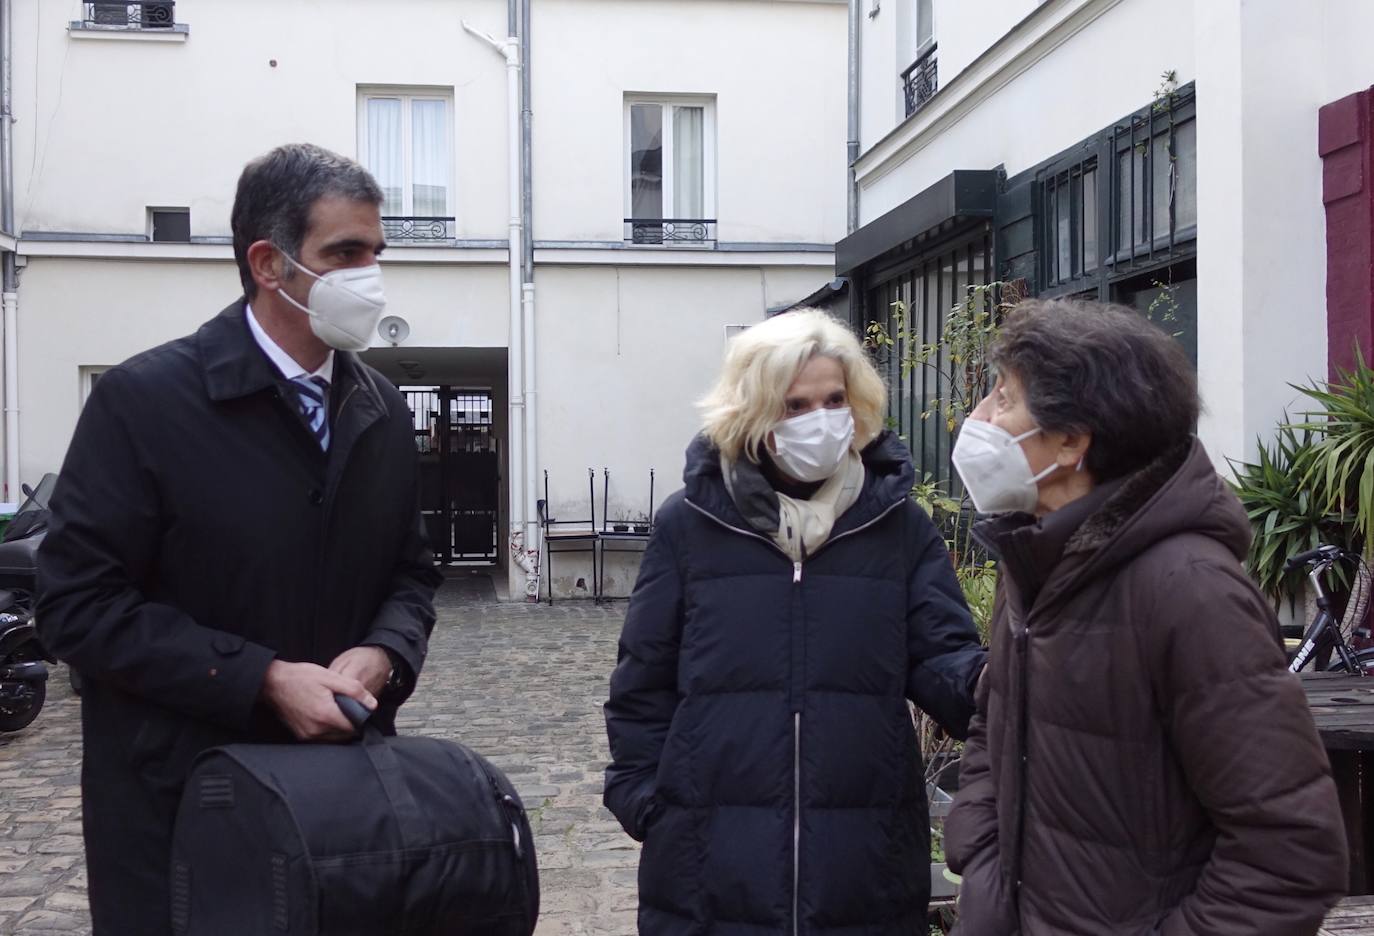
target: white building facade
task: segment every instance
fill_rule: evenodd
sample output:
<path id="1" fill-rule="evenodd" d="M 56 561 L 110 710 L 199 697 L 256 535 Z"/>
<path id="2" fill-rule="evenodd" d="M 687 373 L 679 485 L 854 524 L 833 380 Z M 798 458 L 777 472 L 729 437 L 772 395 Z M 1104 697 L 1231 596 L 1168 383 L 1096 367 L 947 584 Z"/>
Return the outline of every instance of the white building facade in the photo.
<path id="1" fill-rule="evenodd" d="M 1330 367 L 1350 362 L 1355 341 L 1370 351 L 1368 97 L 1374 64 L 1361 46 L 1374 20 L 1374 6 L 1357 0 L 1320 0 L 1300 5 L 1269 0 L 853 0 L 850 13 L 857 28 L 855 192 L 858 228 L 837 247 L 837 268 L 849 281 L 849 309 L 856 326 L 884 318 L 891 303 L 902 299 L 929 331 L 971 282 L 1011 282 L 1028 294 L 1121 301 L 1171 327 L 1196 361 L 1206 411 L 1198 431 L 1217 464 L 1251 456 L 1257 438 L 1268 439 L 1284 415 L 1304 408 L 1291 385 L 1327 378 Z M 949 435 L 935 426 L 913 425 L 916 460 L 933 474 L 947 477 Z M 918 414 L 925 387 L 903 387 Z"/>
<path id="2" fill-rule="evenodd" d="M 513 595 L 524 595 L 527 577 L 509 561 L 511 534 L 525 532 L 537 548 L 537 507 L 548 471 L 548 515 L 561 521 L 588 521 L 640 523 L 680 483 L 682 454 L 697 425 L 693 404 L 717 373 L 728 327 L 747 325 L 812 293 L 833 278 L 834 244 L 845 234 L 845 4 L 820 0 L 533 0 L 528 7 L 530 256 L 513 271 L 508 243 L 521 201 L 512 199 L 511 109 L 507 64 L 469 26 L 503 40 L 512 32 L 502 0 L 256 0 L 126 4 L 8 0 L 12 34 L 13 229 L 0 243 L 17 263 L 7 421 L 17 476 L 7 477 L 8 497 L 60 464 L 86 394 L 102 370 L 142 350 L 193 331 L 241 293 L 229 240 L 229 211 L 243 163 L 281 143 L 307 140 L 355 157 L 373 170 L 386 193 L 388 325 L 364 357 L 412 396 L 431 533 L 443 558 L 494 561 Z M 555 557 L 554 595 L 591 595 L 595 588 L 589 555 Z M 606 593 L 625 594 L 634 562 L 610 563 Z M 511 346 L 531 347 L 532 379 L 511 376 L 525 361 Z"/>

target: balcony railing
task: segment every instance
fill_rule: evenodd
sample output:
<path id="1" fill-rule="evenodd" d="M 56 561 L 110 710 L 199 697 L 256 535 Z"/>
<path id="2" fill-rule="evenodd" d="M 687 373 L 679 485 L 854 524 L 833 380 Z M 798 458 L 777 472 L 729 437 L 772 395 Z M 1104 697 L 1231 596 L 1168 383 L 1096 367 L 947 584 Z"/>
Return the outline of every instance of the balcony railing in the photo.
<path id="1" fill-rule="evenodd" d="M 625 240 L 629 243 L 639 245 L 659 245 L 706 246 L 714 244 L 716 236 L 714 219 L 625 219 Z"/>
<path id="2" fill-rule="evenodd" d="M 905 113 L 908 118 L 923 107 L 935 94 L 938 89 L 937 47 L 933 43 L 902 75 L 905 100 Z"/>
<path id="3" fill-rule="evenodd" d="M 116 3 L 112 2 L 84 2 L 84 8 L 82 26 L 87 28 L 126 29 L 171 29 L 175 27 L 174 0 L 159 0 L 155 2 Z"/>
<path id="4" fill-rule="evenodd" d="M 401 244 L 444 244 L 454 239 L 454 217 L 416 216 L 390 216 L 382 218 L 383 233 L 388 243 Z"/>

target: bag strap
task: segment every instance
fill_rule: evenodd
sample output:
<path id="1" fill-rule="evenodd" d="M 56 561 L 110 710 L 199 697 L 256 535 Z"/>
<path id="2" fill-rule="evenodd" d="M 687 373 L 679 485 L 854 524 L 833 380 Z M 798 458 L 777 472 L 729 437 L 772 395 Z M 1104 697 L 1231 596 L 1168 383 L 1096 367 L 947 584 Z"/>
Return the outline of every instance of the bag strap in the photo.
<path id="1" fill-rule="evenodd" d="M 389 740 L 374 726 L 368 723 L 362 730 L 362 747 L 372 765 L 396 818 L 403 847 L 408 848 L 420 847 L 429 827 L 422 814 L 407 784 L 399 762 Z"/>

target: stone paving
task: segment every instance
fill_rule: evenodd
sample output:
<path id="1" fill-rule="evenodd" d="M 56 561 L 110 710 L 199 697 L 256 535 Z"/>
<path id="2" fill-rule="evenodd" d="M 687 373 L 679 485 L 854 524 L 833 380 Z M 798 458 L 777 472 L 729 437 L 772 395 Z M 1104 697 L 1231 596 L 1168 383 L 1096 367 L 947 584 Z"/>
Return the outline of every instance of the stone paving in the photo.
<path id="1" fill-rule="evenodd" d="M 489 757 L 511 777 L 530 811 L 541 872 L 542 906 L 537 936 L 628 936 L 635 932 L 637 848 L 600 804 L 603 769 L 608 757 L 601 711 L 625 606 L 598 607 L 584 601 L 561 602 L 553 606 L 496 602 L 486 576 L 451 578 L 438 595 L 439 619 L 417 693 L 401 712 L 400 727 L 403 732 L 460 740 Z M 79 775 L 80 749 L 79 703 L 60 668 L 51 681 L 48 703 L 33 726 L 14 735 L 0 735 L 0 934 L 90 934 L 81 839 Z"/>

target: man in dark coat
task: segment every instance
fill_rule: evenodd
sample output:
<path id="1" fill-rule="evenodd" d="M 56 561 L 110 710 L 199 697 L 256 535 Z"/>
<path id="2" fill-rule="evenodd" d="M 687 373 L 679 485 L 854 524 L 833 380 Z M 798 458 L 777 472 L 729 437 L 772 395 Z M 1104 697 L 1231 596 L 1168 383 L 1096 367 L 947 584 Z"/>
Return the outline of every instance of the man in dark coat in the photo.
<path id="1" fill-rule="evenodd" d="M 376 710 L 374 720 L 389 731 L 424 662 L 439 577 L 420 529 L 412 418 L 399 391 L 350 352 L 366 345 L 382 306 L 376 257 L 384 247 L 379 211 L 383 193 L 358 164 L 311 145 L 282 146 L 244 169 L 233 211 L 234 248 L 245 295 L 193 334 L 144 353 L 107 372 L 97 384 L 77 426 L 55 493 L 51 529 L 41 550 L 38 618 L 46 644 L 83 675 L 83 813 L 91 906 L 97 936 L 155 936 L 170 933 L 169 853 L 175 813 L 186 772 L 199 751 L 229 741 L 340 740 L 352 732 L 332 696 L 343 693 Z"/>

